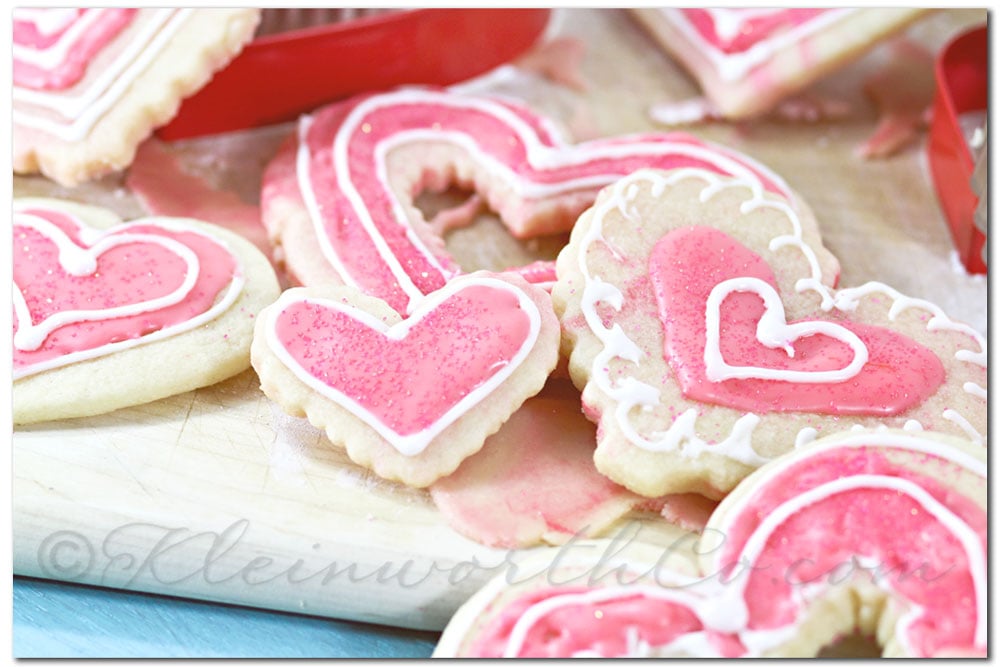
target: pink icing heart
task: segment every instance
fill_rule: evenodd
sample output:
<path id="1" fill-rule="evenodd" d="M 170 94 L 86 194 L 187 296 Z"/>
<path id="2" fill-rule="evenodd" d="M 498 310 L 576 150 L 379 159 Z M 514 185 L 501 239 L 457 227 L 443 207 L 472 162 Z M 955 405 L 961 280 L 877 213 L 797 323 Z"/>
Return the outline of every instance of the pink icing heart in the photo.
<path id="1" fill-rule="evenodd" d="M 406 455 L 417 455 L 439 433 L 484 398 L 519 366 L 538 338 L 540 313 L 527 295 L 504 281 L 487 277 L 456 281 L 427 297 L 409 318 L 389 325 L 357 307 L 338 302 L 295 296 L 279 300 L 268 329 L 272 349 L 302 381 L 356 415 Z"/>
<path id="2" fill-rule="evenodd" d="M 921 403 L 944 382 L 944 368 L 935 354 L 902 334 L 880 327 L 856 323 L 842 317 L 825 316 L 791 323 L 786 322 L 774 274 L 763 258 L 727 234 L 713 228 L 691 227 L 678 229 L 661 238 L 651 254 L 649 268 L 665 336 L 665 357 L 673 368 L 685 397 L 756 412 L 805 411 L 828 414 L 897 415 Z"/>
<path id="3" fill-rule="evenodd" d="M 63 212 L 40 208 L 16 210 L 13 224 L 14 332 L 13 366 L 16 378 L 86 358 L 91 358 L 195 326 L 225 308 L 241 287 L 237 260 L 223 245 L 189 225 L 173 222 L 136 221 L 105 231 L 96 230 Z"/>

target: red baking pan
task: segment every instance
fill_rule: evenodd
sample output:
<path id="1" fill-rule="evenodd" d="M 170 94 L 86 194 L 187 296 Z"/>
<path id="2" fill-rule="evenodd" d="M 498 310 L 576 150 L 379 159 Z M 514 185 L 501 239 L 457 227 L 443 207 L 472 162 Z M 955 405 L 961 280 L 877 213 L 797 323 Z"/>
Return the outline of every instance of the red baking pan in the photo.
<path id="1" fill-rule="evenodd" d="M 156 135 L 167 141 L 287 122 L 328 102 L 362 92 L 385 89 L 404 84 L 446 85 L 469 79 L 513 59 L 529 48 L 543 32 L 551 11 L 547 9 L 476 8 L 472 9 L 420 9 L 389 12 L 259 37 L 251 42 L 235 59 L 196 94 L 184 101 L 177 116 Z"/>
<path id="2" fill-rule="evenodd" d="M 982 257 L 985 235 L 974 223 L 974 213 L 979 199 L 971 184 L 975 161 L 963 128 L 962 117 L 976 118 L 988 109 L 988 39 L 986 25 L 963 33 L 947 44 L 938 56 L 935 72 L 937 83 L 927 149 L 930 171 L 938 198 L 949 224 L 954 243 L 967 270 L 973 273 L 986 273 L 987 269 Z"/>

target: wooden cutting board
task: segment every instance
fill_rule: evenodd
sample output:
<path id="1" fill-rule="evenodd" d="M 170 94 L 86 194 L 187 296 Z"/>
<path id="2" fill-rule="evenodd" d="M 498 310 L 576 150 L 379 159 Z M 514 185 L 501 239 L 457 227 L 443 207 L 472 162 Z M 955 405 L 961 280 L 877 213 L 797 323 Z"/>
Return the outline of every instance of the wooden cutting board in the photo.
<path id="1" fill-rule="evenodd" d="M 256 375 L 251 370 L 218 385 L 102 416 L 19 428 L 13 432 L 13 523 L 14 573 L 425 629 L 441 629 L 456 607 L 492 575 L 511 574 L 528 553 L 485 548 L 449 529 L 426 493 L 380 480 L 354 465 L 307 422 L 284 415 L 259 391 Z M 850 103 L 848 116 L 831 122 L 795 123 L 766 120 L 744 125 L 714 124 L 689 128 L 691 132 L 750 154 L 783 175 L 815 210 L 829 247 L 843 261 L 842 286 L 878 279 L 908 294 L 937 302 L 951 315 L 986 332 L 986 281 L 960 269 L 924 163 L 923 138 L 892 159 L 863 162 L 853 151 L 875 128 L 876 114 L 862 94 L 862 80 L 885 60 L 883 48 L 818 84 L 815 92 Z M 492 84 L 562 121 L 577 139 L 656 129 L 647 112 L 653 104 L 694 96 L 695 86 L 621 10 L 556 10 L 550 35 L 579 37 L 589 48 L 582 67 L 588 90 L 580 92 L 532 77 Z M 190 170 L 252 202 L 257 198 L 261 171 L 289 126 L 178 143 L 172 147 Z M 467 269 L 554 249 L 514 242 L 489 215 L 449 238 L 449 245 Z M 144 213 L 118 177 L 69 191 L 41 178 L 14 177 L 14 195 L 56 195 L 103 204 L 130 218 Z M 690 549 L 690 541 L 680 529 L 645 518 L 629 517 L 612 527 L 609 556 L 640 540 L 679 550 Z M 938 13 L 915 26 L 908 35 L 934 51 L 962 28 L 986 21 L 985 10 L 957 10 Z M 572 541 L 565 549 L 587 548 Z"/>

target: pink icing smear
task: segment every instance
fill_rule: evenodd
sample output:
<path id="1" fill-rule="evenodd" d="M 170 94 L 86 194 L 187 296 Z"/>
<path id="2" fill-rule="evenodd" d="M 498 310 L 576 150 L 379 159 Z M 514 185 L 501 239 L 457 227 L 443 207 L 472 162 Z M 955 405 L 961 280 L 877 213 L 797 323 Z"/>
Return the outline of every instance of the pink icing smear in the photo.
<path id="1" fill-rule="evenodd" d="M 18 19 L 16 13 L 13 23 L 13 42 L 15 47 L 13 65 L 13 82 L 17 86 L 39 90 L 60 90 L 70 88 L 83 78 L 90 63 L 100 51 L 133 21 L 138 10 L 109 8 L 103 9 L 92 8 L 69 10 L 60 9 L 30 10 L 26 11 L 40 12 L 39 17 L 56 12 L 75 12 L 75 19 L 61 24 L 58 30 L 52 33 L 40 30 L 37 20 Z M 64 56 L 50 67 L 40 65 L 18 57 L 18 48 L 28 49 L 40 52 L 46 49 L 65 49 Z M 92 24 L 76 34 L 72 28 L 85 19 L 95 19 Z"/>
<path id="2" fill-rule="evenodd" d="M 535 397 L 524 403 L 497 432 L 489 438 L 481 451 L 464 461 L 455 473 L 432 484 L 431 493 L 437 507 L 456 530 L 488 546 L 514 548 L 534 544 L 553 532 L 567 537 L 595 528 L 594 521 L 605 523 L 627 512 L 640 499 L 598 472 L 593 463 L 596 427 L 582 415 L 578 394 L 574 397 Z"/>
<path id="3" fill-rule="evenodd" d="M 531 327 L 529 318 L 512 292 L 482 285 L 470 285 L 451 295 L 418 320 L 407 320 L 408 329 L 394 328 L 387 330 L 381 322 L 348 305 L 342 309 L 306 300 L 293 301 L 279 313 L 274 328 L 279 342 L 305 372 L 360 406 L 397 434 L 410 435 L 427 429 L 463 398 L 511 362 L 529 336 Z"/>
<path id="4" fill-rule="evenodd" d="M 762 413 L 796 411 L 838 415 L 898 415 L 924 402 L 943 383 L 945 375 L 941 360 L 928 349 L 905 336 L 885 328 L 852 322 L 848 318 L 826 315 L 821 317 L 857 335 L 867 348 L 868 360 L 856 375 L 840 382 L 812 382 L 752 377 L 709 380 L 706 374 L 706 306 L 710 294 L 717 284 L 732 278 L 755 277 L 777 290 L 776 280 L 765 260 L 732 237 L 714 228 L 690 227 L 673 230 L 657 243 L 650 258 L 649 269 L 665 334 L 665 357 L 675 372 L 684 395 L 695 400 Z M 766 309 L 760 295 L 749 292 L 731 292 L 719 305 L 719 349 L 723 360 L 730 365 L 807 373 L 845 369 L 855 357 L 846 343 L 819 332 L 792 340 L 793 356 L 780 348 L 767 347 L 758 340 L 757 327 Z"/>
<path id="5" fill-rule="evenodd" d="M 832 587 L 854 576 L 868 578 L 908 601 L 917 616 L 908 627 L 907 639 L 917 654 L 928 656 L 948 648 L 973 646 L 977 620 L 976 595 L 967 555 L 951 531 L 911 497 L 885 488 L 859 488 L 831 495 L 798 511 L 771 533 L 762 553 L 750 566 L 750 578 L 744 592 L 753 629 L 777 627 L 793 622 L 799 612 L 799 592 L 812 585 Z M 760 521 L 786 502 L 823 483 L 859 475 L 880 475 L 912 481 L 951 511 L 978 534 L 985 555 L 988 517 L 978 504 L 935 478 L 895 462 L 873 447 L 847 452 L 842 448 L 824 452 L 788 467 L 757 490 L 726 529 L 727 538 L 716 562 L 722 564 L 739 561 L 741 548 Z M 943 467 L 951 464 L 937 460 Z"/>
<path id="6" fill-rule="evenodd" d="M 798 8 L 778 9 L 744 8 L 704 9 L 689 8 L 680 10 L 703 39 L 725 53 L 730 54 L 741 53 L 768 39 L 779 32 L 791 29 L 807 23 L 830 10 Z M 737 22 L 733 31 L 728 26 L 720 28 L 716 12 L 724 12 L 727 18 Z"/>
<path id="7" fill-rule="evenodd" d="M 191 231 L 180 231 L 142 222 L 130 223 L 101 234 L 102 239 L 142 234 L 176 241 L 190 249 L 197 256 L 197 281 L 179 303 L 155 310 L 144 309 L 143 303 L 169 294 L 181 287 L 188 270 L 188 264 L 172 250 L 154 242 L 135 240 L 108 248 L 96 258 L 96 270 L 86 275 L 72 275 L 60 264 L 59 249 L 52 240 L 31 226 L 18 223 L 16 216 L 13 228 L 13 279 L 25 301 L 32 323 L 38 324 L 49 317 L 70 311 L 99 310 L 131 305 L 142 311 L 135 314 L 93 321 L 77 319 L 53 330 L 37 350 L 13 349 L 13 364 L 16 371 L 69 354 L 141 337 L 189 320 L 209 310 L 221 292 L 231 284 L 238 269 L 235 258 L 223 247 L 203 234 Z M 82 249 L 90 246 L 80 238 L 85 227 L 72 216 L 53 210 L 33 209 L 24 212 L 43 218 L 62 230 L 74 246 Z M 14 332 L 20 326 L 14 313 Z"/>
<path id="8" fill-rule="evenodd" d="M 266 256 L 270 256 L 272 248 L 261 220 L 260 206 L 245 203 L 232 191 L 216 189 L 202 178 L 186 172 L 175 154 L 167 150 L 162 143 L 153 138 L 141 143 L 126 176 L 126 185 L 139 200 L 150 215 L 193 218 L 219 225 L 237 233 L 254 243 Z"/>
<path id="9" fill-rule="evenodd" d="M 553 185 L 552 193 L 572 194 L 580 211 L 591 203 L 599 188 L 641 167 L 696 167 L 727 174 L 728 165 L 754 175 L 770 190 L 785 193 L 785 186 L 745 159 L 709 146 L 684 134 L 647 134 L 596 140 L 571 146 L 561 145 L 548 130 L 545 120 L 526 109 L 505 103 L 467 98 L 442 91 L 422 90 L 361 97 L 318 111 L 304 137 L 308 151 L 308 174 L 301 186 L 314 194 L 321 217 L 322 230 L 341 270 L 365 292 L 386 300 L 397 312 L 404 312 L 414 291 L 428 295 L 460 271 L 457 263 L 441 249 L 422 248 L 415 240 L 413 232 L 384 176 L 387 146 L 438 139 L 460 144 L 478 164 L 477 180 L 498 179 L 504 174 L 533 189 Z M 517 235 L 521 219 L 529 216 L 541 200 L 553 199 L 558 195 L 531 195 L 521 199 L 519 195 L 506 197 L 499 214 Z M 425 171 L 448 173 L 450 167 L 428 160 Z M 700 157 L 684 153 L 689 149 L 705 152 Z M 337 153 L 345 157 L 343 165 L 337 163 Z M 362 105 L 368 105 L 363 112 L 354 112 Z"/>

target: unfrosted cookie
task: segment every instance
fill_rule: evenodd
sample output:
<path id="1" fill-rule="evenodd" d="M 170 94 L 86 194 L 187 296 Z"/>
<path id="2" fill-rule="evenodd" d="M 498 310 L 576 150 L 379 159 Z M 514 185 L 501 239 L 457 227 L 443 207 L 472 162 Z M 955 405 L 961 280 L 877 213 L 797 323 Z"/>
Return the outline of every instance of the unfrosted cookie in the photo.
<path id="1" fill-rule="evenodd" d="M 568 230 L 602 186 L 641 167 L 696 166 L 753 180 L 769 190 L 793 196 L 782 179 L 744 155 L 682 133 L 625 135 L 572 144 L 564 141 L 550 120 L 511 102 L 435 89 L 406 89 L 357 97 L 330 105 L 300 119 L 296 132 L 281 149 L 264 174 L 261 199 L 263 222 L 285 258 L 286 267 L 303 285 L 347 284 L 384 300 L 403 314 L 425 294 L 439 288 L 461 270 L 445 249 L 444 241 L 414 204 L 415 195 L 426 189 L 441 190 L 452 184 L 476 190 L 517 238 Z M 552 264 L 513 268 L 531 282 L 544 283 L 555 278 Z"/>
<path id="2" fill-rule="evenodd" d="M 693 76 L 721 115 L 732 119 L 748 117 L 768 111 L 782 98 L 801 89 L 861 54 L 881 39 L 905 27 L 929 10 L 919 8 L 642 8 L 632 9 L 633 15 L 647 28 L 658 44 L 677 59 Z"/>
<path id="3" fill-rule="evenodd" d="M 266 257 L 248 241 L 221 228 L 191 219 L 152 217 L 123 223 L 112 211 L 53 199 L 15 199 L 13 207 L 13 419 L 16 424 L 97 414 L 147 402 L 214 383 L 247 369 L 255 314 L 279 295 L 277 280 Z"/>
<path id="4" fill-rule="evenodd" d="M 64 185 L 75 185 L 128 167 L 139 143 L 175 115 L 182 99 L 199 89 L 251 39 L 259 19 L 259 9 L 125 8 L 45 9 L 20 7 L 13 13 L 13 168 L 16 173 L 41 173 Z"/>
<path id="5" fill-rule="evenodd" d="M 305 415 L 336 444 L 344 447 L 352 460 L 384 477 L 422 488 L 454 470 L 462 460 L 479 450 L 485 441 L 526 399 L 540 391 L 558 359 L 559 327 L 547 293 L 517 277 L 479 272 L 458 277 L 423 299 L 405 320 L 382 301 L 345 286 L 293 288 L 262 313 L 255 330 L 252 359 L 264 392 L 292 415 Z"/>
<path id="6" fill-rule="evenodd" d="M 925 428 L 985 441 L 987 410 L 986 340 L 973 329 L 950 320 L 938 307 L 873 281 L 855 288 L 833 289 L 838 263 L 822 245 L 816 226 L 782 199 L 755 186 L 693 168 L 666 172 L 643 169 L 604 190 L 593 207 L 582 215 L 557 263 L 559 279 L 551 294 L 563 326 L 571 377 L 582 390 L 583 410 L 600 425 L 595 461 L 601 473 L 645 496 L 692 491 L 718 499 L 756 467 L 814 437 L 856 425 Z"/>
<path id="7" fill-rule="evenodd" d="M 894 430 L 862 431 L 831 436 L 786 455 L 752 474 L 716 509 L 695 551 L 702 555 L 694 569 L 669 548 L 623 551 L 622 546 L 606 543 L 583 544 L 573 553 L 550 553 L 494 579 L 456 612 L 435 649 L 435 657 L 809 657 L 855 631 L 874 638 L 887 657 L 985 656 L 987 647 L 987 471 L 985 447 L 951 436 Z"/>

